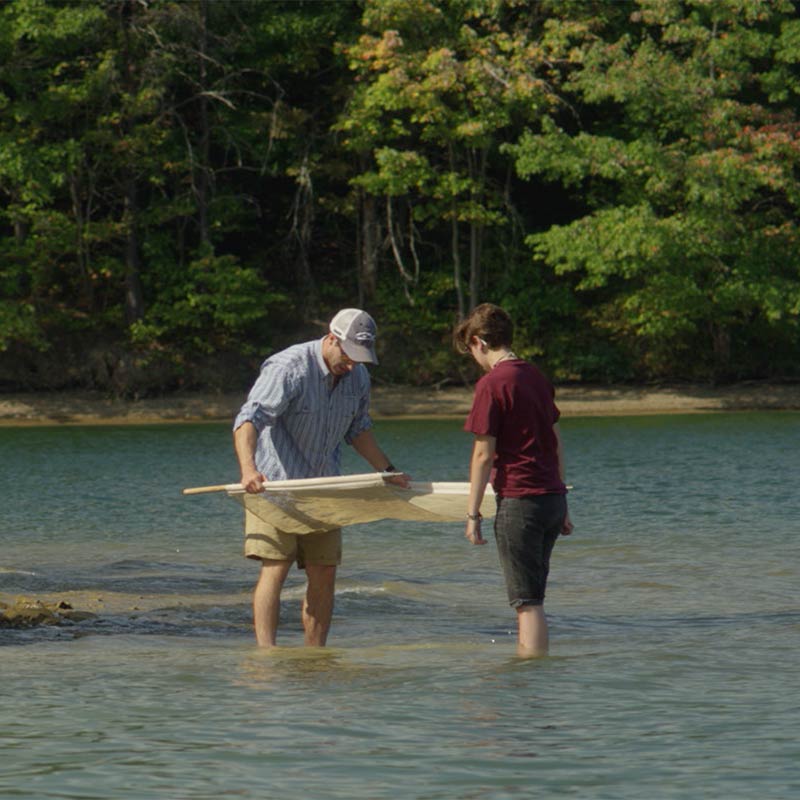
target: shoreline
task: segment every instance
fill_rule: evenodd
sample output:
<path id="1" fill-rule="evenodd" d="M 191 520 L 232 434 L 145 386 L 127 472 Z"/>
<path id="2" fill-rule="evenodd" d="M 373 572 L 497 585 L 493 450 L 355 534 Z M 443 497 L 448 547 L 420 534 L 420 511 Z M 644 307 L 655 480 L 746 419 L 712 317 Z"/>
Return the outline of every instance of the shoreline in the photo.
<path id="1" fill-rule="evenodd" d="M 218 422 L 231 422 L 246 396 L 241 392 L 220 394 L 197 392 L 178 393 L 164 397 L 129 400 L 114 399 L 97 392 L 73 391 L 0 394 L 0 427 L 70 425 L 107 425 Z M 647 386 L 589 386 L 567 385 L 556 387 L 556 401 L 564 417 L 650 415 L 775 410 L 800 410 L 800 383 L 784 384 L 749 382 L 719 387 L 697 385 Z M 425 388 L 377 385 L 373 387 L 371 412 L 374 419 L 463 418 L 469 412 L 472 399 L 472 387 Z"/>

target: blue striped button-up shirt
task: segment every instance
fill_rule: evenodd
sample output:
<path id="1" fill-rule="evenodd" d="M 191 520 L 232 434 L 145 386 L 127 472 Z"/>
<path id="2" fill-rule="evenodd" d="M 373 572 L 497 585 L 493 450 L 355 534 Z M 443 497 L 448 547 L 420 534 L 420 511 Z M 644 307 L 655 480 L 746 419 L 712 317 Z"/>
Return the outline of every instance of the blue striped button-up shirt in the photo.
<path id="1" fill-rule="evenodd" d="M 322 356 L 322 339 L 292 346 L 268 358 L 262 365 L 260 375 L 234 421 L 234 431 L 248 420 L 259 431 L 255 459 L 257 468 L 270 480 L 277 480 L 340 475 L 340 447 L 342 439 L 348 443 L 372 426 L 369 410 L 370 380 L 366 367 L 358 363 L 347 375 L 341 376 L 332 390 L 333 378 Z"/>

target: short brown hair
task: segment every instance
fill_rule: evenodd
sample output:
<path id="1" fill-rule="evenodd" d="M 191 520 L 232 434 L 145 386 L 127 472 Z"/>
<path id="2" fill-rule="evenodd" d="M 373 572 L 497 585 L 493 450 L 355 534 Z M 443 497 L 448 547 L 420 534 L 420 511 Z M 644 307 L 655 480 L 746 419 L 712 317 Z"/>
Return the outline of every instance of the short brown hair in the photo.
<path id="1" fill-rule="evenodd" d="M 485 341 L 489 348 L 510 347 L 513 339 L 513 323 L 507 312 L 499 306 L 489 303 L 484 303 L 475 307 L 469 315 L 457 325 L 453 332 L 453 341 L 455 349 L 459 352 L 464 354 L 469 352 L 469 344 L 473 335 Z"/>

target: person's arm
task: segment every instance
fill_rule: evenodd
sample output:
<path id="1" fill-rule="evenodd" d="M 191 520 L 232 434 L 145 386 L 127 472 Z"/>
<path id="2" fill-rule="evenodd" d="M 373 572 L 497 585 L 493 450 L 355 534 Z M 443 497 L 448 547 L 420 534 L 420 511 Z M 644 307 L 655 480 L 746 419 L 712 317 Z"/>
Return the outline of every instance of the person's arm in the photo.
<path id="1" fill-rule="evenodd" d="M 495 454 L 496 444 L 496 437 L 484 435 L 475 437 L 470 464 L 470 487 L 465 535 L 470 542 L 477 545 L 486 543 L 481 531 L 481 520 L 480 509 L 490 476 Z"/>
<path id="2" fill-rule="evenodd" d="M 387 480 L 403 487 L 407 488 L 410 476 L 402 472 L 398 472 L 392 463 L 379 446 L 371 429 L 363 431 L 351 440 L 351 444 L 357 453 L 369 463 L 378 472 L 393 472 L 397 473 Z"/>
<path id="3" fill-rule="evenodd" d="M 245 421 L 234 432 L 234 447 L 241 473 L 240 482 L 248 493 L 258 493 L 262 490 L 263 484 L 266 480 L 265 476 L 257 469 L 255 462 L 255 456 L 258 434 L 256 427 L 252 422 Z"/>
<path id="4" fill-rule="evenodd" d="M 259 493 L 267 479 L 265 475 L 259 471 L 255 461 L 256 450 L 260 433 L 265 427 L 274 425 L 287 408 L 299 389 L 299 371 L 291 363 L 279 359 L 268 359 L 262 366 L 260 374 L 234 421 L 233 428 L 234 449 L 239 464 L 241 475 L 240 482 L 248 493 Z"/>
<path id="5" fill-rule="evenodd" d="M 558 423 L 554 423 L 553 428 L 557 443 L 557 451 L 559 475 L 562 482 L 566 483 L 565 469 L 564 452 L 562 440 Z M 574 527 L 569 515 L 568 509 L 562 524 L 561 534 L 566 536 L 571 534 Z"/>

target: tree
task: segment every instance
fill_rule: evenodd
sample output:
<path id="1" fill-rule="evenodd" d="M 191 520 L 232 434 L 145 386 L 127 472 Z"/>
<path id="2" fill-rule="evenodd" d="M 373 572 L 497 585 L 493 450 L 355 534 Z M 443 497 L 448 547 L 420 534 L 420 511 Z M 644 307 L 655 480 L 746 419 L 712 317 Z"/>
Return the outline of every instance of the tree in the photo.
<path id="1" fill-rule="evenodd" d="M 235 386 L 267 349 L 316 332 L 333 308 L 359 303 L 376 312 L 387 347 L 381 377 L 424 384 L 459 378 L 462 365 L 447 347 L 453 318 L 484 299 L 504 304 L 516 319 L 516 352 L 536 357 L 556 379 L 797 376 L 800 282 L 797 244 L 800 22 L 789 0 L 537 0 L 274 0 L 17 0 L 0 5 L 0 387 L 87 386 L 137 393 L 190 385 Z"/>
<path id="2" fill-rule="evenodd" d="M 533 35 L 541 22 L 535 6 L 520 2 L 447 2 L 371 0 L 365 6 L 362 37 L 346 51 L 356 78 L 356 91 L 340 124 L 345 146 L 358 154 L 363 171 L 352 180 L 366 198 L 379 198 L 384 210 L 382 226 L 409 302 L 414 303 L 413 289 L 420 281 L 419 226 L 433 232 L 439 241 L 448 241 L 455 303 L 459 316 L 483 299 L 485 288 L 484 248 L 487 231 L 507 225 L 507 195 L 504 191 L 505 166 L 499 148 L 519 121 L 534 118 L 556 101 L 546 80 L 540 74 L 545 58 Z"/>
<path id="3" fill-rule="evenodd" d="M 99 8 L 90 6 L 53 7 L 26 0 L 0 8 L 0 104 L 4 113 L 0 117 L 0 220 L 13 227 L 14 237 L 0 241 L 0 266 L 4 297 L 0 310 L 0 348 L 4 350 L 15 343 L 25 348 L 48 348 L 48 327 L 84 328 L 95 297 L 95 284 L 99 271 L 89 256 L 90 233 L 78 195 L 80 181 L 91 182 L 94 176 L 82 169 L 81 137 L 85 129 L 75 107 L 97 95 L 106 66 L 104 45 L 107 19 Z"/>
<path id="4" fill-rule="evenodd" d="M 246 37 L 232 23 L 231 5 L 221 9 L 215 22 L 226 35 L 207 36 L 207 5 L 155 3 L 149 6 L 125 0 L 109 4 L 20 2 L 0 9 L 1 52 L 0 89 L 7 111 L 0 174 L 3 218 L 13 225 L 17 235 L 6 247 L 13 270 L 3 281 L 11 291 L 10 311 L 0 321 L 0 339 L 6 347 L 60 350 L 71 341 L 52 334 L 67 327 L 102 339 L 104 370 L 115 370 L 111 341 L 132 346 L 141 365 L 180 357 L 184 346 L 206 353 L 229 347 L 282 299 L 269 291 L 256 269 L 240 266 L 236 254 L 216 255 L 214 239 L 231 230 L 232 208 L 242 204 L 242 197 L 213 206 L 212 178 L 230 167 L 231 144 L 241 138 L 241 121 L 214 114 L 209 99 L 226 109 L 235 107 L 212 82 L 232 85 L 230 95 L 248 96 L 239 71 L 230 65 Z M 163 235 L 169 224 L 190 234 L 171 239 Z M 198 320 L 191 322 L 183 308 L 195 308 Z M 188 333 L 198 327 L 204 332 L 198 340 Z M 187 43 L 200 40 L 200 50 Z"/>
<path id="5" fill-rule="evenodd" d="M 567 77 L 562 88 L 579 112 L 548 115 L 537 129 L 526 132 L 514 149 L 519 174 L 562 182 L 583 194 L 589 213 L 529 238 L 536 257 L 562 275 L 577 275 L 576 291 L 586 298 L 585 313 L 594 328 L 625 347 L 645 374 L 727 378 L 767 373 L 776 348 L 797 347 L 800 297 L 797 214 L 800 131 L 789 93 L 776 94 L 777 74 L 769 65 L 780 61 L 784 71 L 797 63 L 796 22 L 791 2 L 639 0 L 624 33 L 606 28 L 597 35 L 586 34 L 564 45 L 579 53 L 580 64 Z M 575 26 L 563 19 L 553 29 Z"/>

